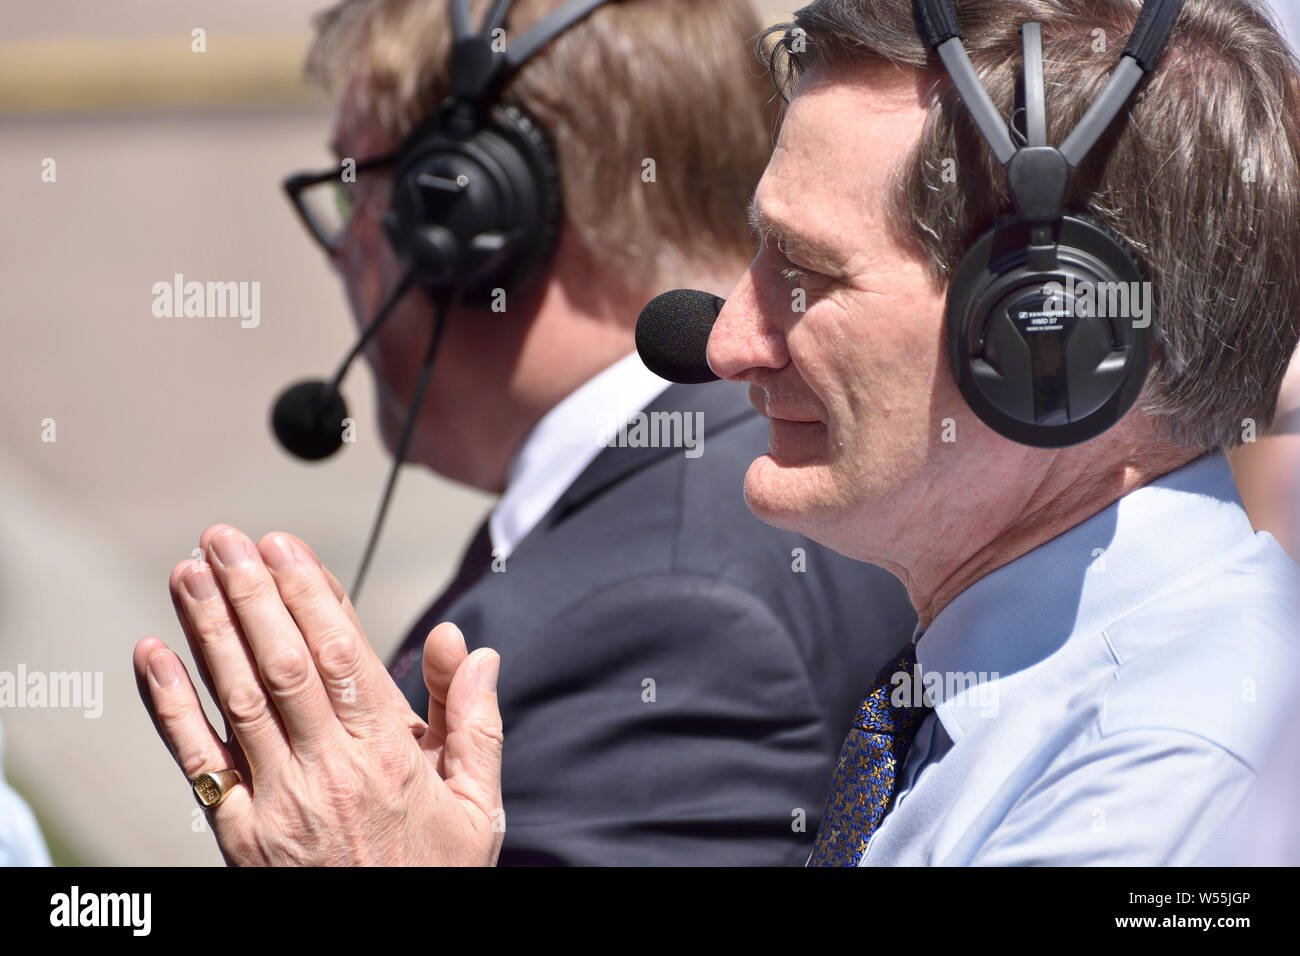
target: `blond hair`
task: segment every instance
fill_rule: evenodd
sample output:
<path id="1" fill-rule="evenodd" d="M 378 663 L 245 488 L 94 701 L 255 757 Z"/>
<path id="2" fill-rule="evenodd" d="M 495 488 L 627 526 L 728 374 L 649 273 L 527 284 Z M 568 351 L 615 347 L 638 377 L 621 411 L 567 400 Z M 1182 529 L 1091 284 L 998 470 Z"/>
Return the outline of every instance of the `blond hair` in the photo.
<path id="1" fill-rule="evenodd" d="M 521 106 L 547 129 L 556 145 L 566 221 L 582 244 L 631 288 L 658 289 L 675 274 L 734 266 L 753 255 L 745 210 L 770 155 L 777 105 L 752 50 L 761 26 L 750 0 L 622 0 L 597 9 L 530 60 L 504 89 L 502 100 Z M 333 92 L 354 83 L 365 108 L 396 143 L 449 94 L 447 62 L 451 31 L 448 0 L 344 0 L 319 15 L 307 63 L 308 75 Z M 559 0 L 518 0 L 506 24 L 507 42 L 560 4 Z M 488 0 L 476 0 L 470 5 L 478 23 Z"/>

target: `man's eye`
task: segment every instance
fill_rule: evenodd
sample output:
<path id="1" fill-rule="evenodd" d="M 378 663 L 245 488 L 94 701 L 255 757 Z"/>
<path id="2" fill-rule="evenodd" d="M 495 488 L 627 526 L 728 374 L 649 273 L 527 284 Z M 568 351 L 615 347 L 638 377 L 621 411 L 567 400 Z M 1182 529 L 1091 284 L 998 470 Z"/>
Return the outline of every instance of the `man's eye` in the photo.
<path id="1" fill-rule="evenodd" d="M 787 261 L 784 265 L 779 268 L 779 275 L 792 289 L 801 289 L 810 296 L 818 295 L 827 293 L 834 284 L 833 280 L 826 275 L 797 267 Z"/>
<path id="2" fill-rule="evenodd" d="M 354 198 L 351 190 L 341 182 L 332 182 L 336 211 L 343 223 L 350 221 L 354 204 Z"/>

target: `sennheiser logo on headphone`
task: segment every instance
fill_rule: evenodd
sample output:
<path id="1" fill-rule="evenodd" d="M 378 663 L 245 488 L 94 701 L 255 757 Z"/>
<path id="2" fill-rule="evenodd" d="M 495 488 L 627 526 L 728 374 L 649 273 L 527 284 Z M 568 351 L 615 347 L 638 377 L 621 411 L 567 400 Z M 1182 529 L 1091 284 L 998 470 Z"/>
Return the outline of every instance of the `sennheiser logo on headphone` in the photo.
<path id="1" fill-rule="evenodd" d="M 1130 320 L 1136 329 L 1146 329 L 1152 324 L 1153 289 L 1151 282 L 1103 282 L 1077 281 L 1069 275 L 1065 283 L 1051 281 L 1044 284 L 1040 293 L 1045 297 L 1042 312 L 1018 311 L 1018 317 L 1023 320 L 1043 318 L 1080 317 L 1116 318 Z"/>
<path id="2" fill-rule="evenodd" d="M 213 282 L 185 281 L 183 274 L 176 273 L 171 283 L 161 281 L 154 283 L 151 289 L 154 296 L 151 313 L 158 318 L 240 318 L 242 328 L 256 328 L 260 322 L 260 281 L 241 281 Z"/>

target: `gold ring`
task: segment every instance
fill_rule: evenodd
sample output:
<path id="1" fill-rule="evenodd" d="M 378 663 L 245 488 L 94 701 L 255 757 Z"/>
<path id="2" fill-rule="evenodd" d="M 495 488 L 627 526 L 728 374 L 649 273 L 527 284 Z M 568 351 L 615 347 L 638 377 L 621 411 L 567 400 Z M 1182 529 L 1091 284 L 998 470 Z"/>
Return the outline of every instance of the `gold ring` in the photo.
<path id="1" fill-rule="evenodd" d="M 191 782 L 194 793 L 199 805 L 207 809 L 212 809 L 220 805 L 235 786 L 242 782 L 242 778 L 238 771 L 231 769 L 225 769 L 214 772 L 205 772 L 195 777 Z"/>

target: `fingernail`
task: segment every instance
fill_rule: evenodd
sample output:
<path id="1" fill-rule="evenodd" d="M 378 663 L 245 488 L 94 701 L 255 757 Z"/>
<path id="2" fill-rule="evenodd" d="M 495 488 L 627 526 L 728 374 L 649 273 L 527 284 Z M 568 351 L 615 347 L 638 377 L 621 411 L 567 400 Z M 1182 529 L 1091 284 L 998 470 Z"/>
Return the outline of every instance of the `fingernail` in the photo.
<path id="1" fill-rule="evenodd" d="M 161 687 L 170 686 L 180 678 L 180 671 L 177 660 L 168 652 L 159 652 L 148 660 L 147 669 L 155 684 Z"/>
<path id="2" fill-rule="evenodd" d="M 496 694 L 500 663 L 500 656 L 494 653 L 480 660 L 477 666 L 476 679 L 478 690 Z"/>
<path id="3" fill-rule="evenodd" d="M 294 551 L 287 540 L 281 535 L 275 535 L 270 539 L 265 548 L 265 561 L 273 571 L 282 571 L 292 566 L 295 561 Z"/>
<path id="4" fill-rule="evenodd" d="M 193 600 L 201 602 L 216 596 L 217 590 L 211 572 L 205 567 L 200 566 L 193 569 L 183 580 L 183 586 Z"/>
<path id="5" fill-rule="evenodd" d="M 244 547 L 242 534 L 233 529 L 227 529 L 215 536 L 211 543 L 211 548 L 217 561 L 224 567 L 229 567 L 238 563 L 247 556 Z"/>

